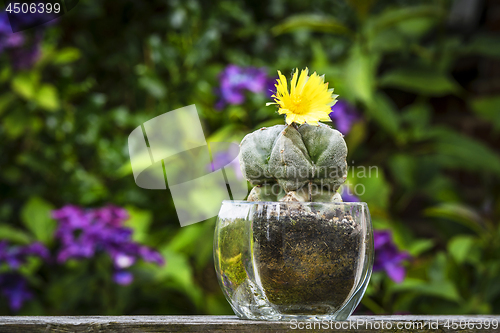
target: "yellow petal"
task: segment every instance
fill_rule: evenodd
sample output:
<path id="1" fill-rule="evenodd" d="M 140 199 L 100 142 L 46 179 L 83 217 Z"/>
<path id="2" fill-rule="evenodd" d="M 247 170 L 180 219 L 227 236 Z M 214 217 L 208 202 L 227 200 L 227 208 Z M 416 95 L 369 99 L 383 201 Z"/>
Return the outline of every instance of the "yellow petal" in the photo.
<path id="1" fill-rule="evenodd" d="M 278 114 L 286 114 L 286 122 L 289 124 L 294 122 L 299 124 L 306 123 L 313 125 L 317 125 L 319 121 L 331 121 L 329 115 L 331 112 L 331 106 L 337 102 L 338 95 L 333 94 L 333 88 L 329 88 L 324 75 L 319 75 L 315 72 L 309 76 L 309 70 L 306 68 L 300 71 L 296 68 L 293 73 L 290 83 L 290 92 L 288 89 L 287 81 L 284 75 L 278 70 L 278 78 L 275 85 L 276 89 L 276 93 L 272 96 L 275 101 L 265 105 L 278 104 Z"/>

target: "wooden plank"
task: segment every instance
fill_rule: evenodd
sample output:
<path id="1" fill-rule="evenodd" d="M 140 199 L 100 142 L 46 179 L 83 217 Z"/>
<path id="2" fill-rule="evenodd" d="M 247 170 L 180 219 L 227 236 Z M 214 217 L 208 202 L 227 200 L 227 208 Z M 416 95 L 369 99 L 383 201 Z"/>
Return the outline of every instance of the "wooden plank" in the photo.
<path id="1" fill-rule="evenodd" d="M 20 316 L 0 317 L 0 333 L 51 332 L 128 332 L 250 332 L 337 332 L 396 332 L 400 333 L 441 332 L 500 332 L 500 316 L 488 316 L 484 315 L 468 316 L 409 316 L 352 316 L 349 321 L 341 322 L 274 322 L 241 320 L 234 316 L 118 316 L 108 317 L 104 316 L 58 317 L 24 317 Z"/>

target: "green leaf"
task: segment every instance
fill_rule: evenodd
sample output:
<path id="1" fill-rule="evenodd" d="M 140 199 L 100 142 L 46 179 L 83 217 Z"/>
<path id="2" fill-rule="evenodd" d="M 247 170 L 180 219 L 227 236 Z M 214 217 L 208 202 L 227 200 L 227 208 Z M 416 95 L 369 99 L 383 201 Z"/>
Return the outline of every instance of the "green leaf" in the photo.
<path id="1" fill-rule="evenodd" d="M 441 73 L 428 69 L 421 69 L 421 70 L 405 68 L 398 68 L 383 75 L 379 82 L 380 86 L 392 87 L 419 94 L 434 96 L 442 96 L 447 94 L 456 93 L 462 88 L 450 77 L 443 73 Z"/>
<path id="2" fill-rule="evenodd" d="M 43 259 L 38 257 L 30 256 L 30 257 L 26 258 L 26 260 L 23 264 L 19 269 L 20 273 L 25 276 L 29 276 L 29 278 L 30 282 L 34 282 L 35 285 L 39 286 L 43 284 L 43 280 L 41 280 L 38 276 L 37 272 L 44 263 Z"/>
<path id="3" fill-rule="evenodd" d="M 385 179 L 383 172 L 379 166 L 369 166 L 371 167 L 361 166 L 350 166 L 348 173 L 349 176 L 353 177 L 353 180 L 356 185 L 354 188 L 354 194 L 358 196 L 363 201 L 368 203 L 371 211 L 372 209 L 385 210 L 388 206 L 389 197 L 391 192 L 391 186 Z"/>
<path id="4" fill-rule="evenodd" d="M 243 122 L 243 123 L 248 120 L 248 111 L 244 108 L 242 106 L 236 105 L 231 105 L 227 107 L 226 114 L 227 119 L 231 121 L 233 123 L 238 123 Z"/>
<path id="5" fill-rule="evenodd" d="M 475 241 L 475 238 L 471 236 L 460 235 L 453 238 L 448 244 L 448 250 L 451 255 L 458 263 L 462 263 L 466 260 Z"/>
<path id="6" fill-rule="evenodd" d="M 57 226 L 57 222 L 51 218 L 50 214 L 54 207 L 46 201 L 37 197 L 31 197 L 22 208 L 21 213 L 21 220 L 27 229 L 34 235 L 36 239 L 46 244 L 50 243 L 53 239 L 54 232 Z"/>
<path id="7" fill-rule="evenodd" d="M 474 37 L 470 43 L 464 47 L 462 47 L 462 52 L 476 54 L 494 58 L 500 58 L 500 38 L 495 35 L 479 35 Z"/>
<path id="8" fill-rule="evenodd" d="M 139 78 L 139 86 L 140 86 L 144 89 L 152 96 L 158 99 L 159 99 L 163 98 L 166 94 L 166 88 L 165 86 L 158 78 L 150 76 L 144 76 Z"/>
<path id="9" fill-rule="evenodd" d="M 430 239 L 421 239 L 413 241 L 408 247 L 407 250 L 410 254 L 411 256 L 416 257 L 430 249 L 434 247 L 434 241 Z"/>
<path id="10" fill-rule="evenodd" d="M 441 281 L 437 281 L 430 283 L 428 281 L 407 277 L 401 284 L 397 284 L 391 287 L 392 291 L 412 291 L 417 292 L 424 295 L 432 296 L 456 302 L 460 302 L 461 298 L 455 285 L 451 281 L 445 280 Z"/>
<path id="11" fill-rule="evenodd" d="M 59 102 L 58 93 L 55 87 L 49 84 L 43 84 L 37 92 L 36 96 L 36 100 L 40 107 L 48 111 L 56 111 L 59 107 Z"/>
<path id="12" fill-rule="evenodd" d="M 500 132 L 500 96 L 491 96 L 487 97 L 483 97 L 472 100 L 471 104 L 472 110 L 485 120 L 491 122 L 497 132 Z"/>
<path id="13" fill-rule="evenodd" d="M 427 33 L 437 22 L 434 18 L 426 17 L 416 17 L 418 18 L 413 18 L 403 21 L 398 24 L 398 28 L 404 35 L 416 38 L 420 37 Z"/>
<path id="14" fill-rule="evenodd" d="M 368 14 L 372 6 L 375 2 L 375 0 L 349 0 L 349 2 L 350 6 L 354 8 L 359 18 L 365 18 Z"/>
<path id="15" fill-rule="evenodd" d="M 64 64 L 73 62 L 79 59 L 81 55 L 80 50 L 76 48 L 71 47 L 67 47 L 59 51 L 53 58 L 53 63 L 56 64 Z"/>
<path id="16" fill-rule="evenodd" d="M 158 272 L 156 276 L 158 280 L 170 279 L 174 280 L 182 286 L 188 288 L 192 283 L 192 269 L 189 263 L 187 256 L 181 253 L 176 252 L 166 249 L 160 251 L 162 255 L 166 260 L 167 262 Z"/>
<path id="17" fill-rule="evenodd" d="M 0 115 L 4 112 L 12 101 L 14 101 L 15 97 L 15 95 L 11 93 L 8 92 L 0 96 Z"/>
<path id="18" fill-rule="evenodd" d="M 325 69 L 329 67 L 329 64 L 328 57 L 320 41 L 318 40 L 311 42 L 311 49 L 313 56 L 311 64 L 312 65 L 311 67 L 315 69 L 317 72 L 324 73 L 323 71 L 324 67 Z M 329 77 L 331 80 L 330 76 L 326 76 Z"/>
<path id="19" fill-rule="evenodd" d="M 429 134 L 435 141 L 436 161 L 443 166 L 453 169 L 460 169 L 500 175 L 500 156 L 490 148 L 481 142 L 454 131 L 445 127 L 436 127 L 432 130 L 428 130 Z"/>
<path id="20" fill-rule="evenodd" d="M 288 18 L 278 25 L 272 28 L 272 33 L 276 35 L 287 33 L 303 29 L 320 32 L 324 32 L 343 35 L 353 35 L 352 31 L 343 24 L 333 17 L 314 14 L 302 14 L 300 15 L 295 15 Z"/>
<path id="21" fill-rule="evenodd" d="M 187 252 L 192 252 L 188 250 L 193 249 L 193 244 L 198 242 L 200 238 L 203 238 L 206 233 L 206 231 L 203 224 L 199 223 L 180 229 L 175 235 L 169 243 L 167 247 L 171 251 L 179 252 L 187 250 Z"/>
<path id="22" fill-rule="evenodd" d="M 345 89 L 349 91 L 359 100 L 368 105 L 372 102 L 375 85 L 376 65 L 378 61 L 378 57 L 373 54 L 370 55 L 361 50 L 358 46 L 352 48 L 344 69 L 344 77 Z"/>
<path id="23" fill-rule="evenodd" d="M 0 239 L 3 240 L 7 240 L 16 243 L 23 244 L 28 244 L 32 241 L 31 240 L 30 236 L 23 231 L 12 227 L 8 225 L 0 225 Z"/>
<path id="24" fill-rule="evenodd" d="M 7 66 L 0 71 L 0 83 L 4 83 L 5 82 L 11 77 L 12 73 L 11 67 Z"/>
<path id="25" fill-rule="evenodd" d="M 434 207 L 428 208 L 424 210 L 424 215 L 428 217 L 444 218 L 461 224 L 475 231 L 480 234 L 484 231 L 481 227 L 481 218 L 478 213 L 471 209 L 462 205 L 458 204 L 446 203 L 448 204 L 442 204 Z"/>
<path id="26" fill-rule="evenodd" d="M 367 133 L 366 122 L 362 121 L 355 122 L 352 126 L 350 131 L 345 138 L 346 143 L 349 150 L 351 152 L 355 151 L 357 147 L 358 147 L 364 142 Z"/>
<path id="27" fill-rule="evenodd" d="M 38 86 L 39 80 L 39 74 L 34 72 L 22 72 L 14 77 L 11 82 L 11 86 L 14 92 L 15 92 L 22 97 L 29 100 L 35 98 Z"/>
<path id="28" fill-rule="evenodd" d="M 129 219 L 125 221 L 124 225 L 134 230 L 132 237 L 134 241 L 141 243 L 146 243 L 147 241 L 149 228 L 152 222 L 152 213 L 146 210 L 142 210 L 132 206 L 127 206 L 126 209 L 129 215 Z"/>
<path id="29" fill-rule="evenodd" d="M 427 284 L 419 286 L 416 290 L 424 294 L 439 297 L 445 299 L 456 302 L 458 302 L 463 298 L 461 298 L 456 286 L 450 281 L 445 280 L 431 284 Z"/>
<path id="30" fill-rule="evenodd" d="M 400 52 L 407 47 L 407 42 L 405 36 L 396 30 L 385 30 L 367 39 L 368 47 L 371 51 L 380 52 Z"/>
<path id="31" fill-rule="evenodd" d="M 383 93 L 377 93 L 373 99 L 373 103 L 369 104 L 368 108 L 368 112 L 373 119 L 386 131 L 394 135 L 398 133 L 400 121 L 399 116 L 392 101 Z"/>
<path id="32" fill-rule="evenodd" d="M 28 121 L 27 123 L 26 118 L 21 112 L 13 112 L 4 117 L 2 121 L 2 126 L 9 138 L 15 139 L 21 136 L 29 126 Z"/>
<path id="33" fill-rule="evenodd" d="M 240 142 L 246 134 L 245 130 L 241 125 L 233 123 L 228 124 L 223 126 L 216 130 L 207 140 L 209 142 Z M 281 124 L 283 123 L 283 119 L 284 118 L 280 117 Z M 265 125 L 258 127 L 265 127 Z M 267 127 L 271 127 L 268 124 Z"/>
<path id="34" fill-rule="evenodd" d="M 181 253 L 178 253 L 164 248 L 161 252 L 167 263 L 157 271 L 155 278 L 158 281 L 165 281 L 171 287 L 187 294 L 193 302 L 198 303 L 202 295 L 200 290 L 195 283 L 193 277 L 193 271 L 187 256 Z"/>
<path id="35" fill-rule="evenodd" d="M 416 186 L 415 187 L 416 176 L 415 178 L 417 164 L 414 157 L 410 155 L 404 154 L 394 154 L 389 158 L 388 163 L 392 174 L 396 181 L 400 184 L 406 189 L 413 190 Z"/>
<path id="36" fill-rule="evenodd" d="M 382 14 L 375 16 L 367 26 L 368 32 L 377 33 L 382 30 L 392 28 L 402 23 L 419 18 L 432 17 L 441 17 L 445 15 L 445 13 L 442 8 L 435 5 L 424 5 L 420 6 L 415 6 L 398 8 L 385 10 Z"/>
<path id="37" fill-rule="evenodd" d="M 402 110 L 401 119 L 409 129 L 408 132 L 413 140 L 418 141 L 422 140 L 428 136 L 428 130 L 429 124 L 433 111 L 429 104 L 422 103 L 415 103 L 406 107 Z"/>

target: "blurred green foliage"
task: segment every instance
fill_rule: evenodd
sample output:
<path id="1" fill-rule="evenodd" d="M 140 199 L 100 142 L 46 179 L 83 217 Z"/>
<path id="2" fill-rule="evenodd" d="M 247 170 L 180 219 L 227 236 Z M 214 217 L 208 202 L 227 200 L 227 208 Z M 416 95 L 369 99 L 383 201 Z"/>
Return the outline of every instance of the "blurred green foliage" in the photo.
<path id="1" fill-rule="evenodd" d="M 350 166 L 378 166 L 378 177 L 365 178 L 350 172 L 349 182 L 366 186 L 361 199 L 369 204 L 376 229 L 391 229 L 400 248 L 413 254 L 406 280 L 398 285 L 381 273 L 375 273 L 360 310 L 376 313 L 420 313 L 435 314 L 498 313 L 500 309 L 500 217 L 499 88 L 478 89 L 488 80 L 488 72 L 480 69 L 489 64 L 500 64 L 500 38 L 489 32 L 483 20 L 471 32 L 449 27 L 451 1 L 358 0 L 305 2 L 296 0 L 242 1 L 106 1 L 84 0 L 45 33 L 41 58 L 31 70 L 14 71 L 5 55 L 0 55 L 0 238 L 23 244 L 37 239 L 50 246 L 55 222 L 47 216 L 50 210 L 68 203 L 91 207 L 111 203 L 127 207 L 132 217 L 128 222 L 137 241 L 156 247 L 168 261 L 162 268 L 142 263 L 135 269 L 136 280 L 130 287 L 113 286 L 106 257 L 95 261 L 70 262 L 60 269 L 34 261 L 23 268 L 38 296 L 21 310 L 21 314 L 215 314 L 232 313 L 217 284 L 212 262 L 213 219 L 180 229 L 169 191 L 147 191 L 136 186 L 131 174 L 127 146 L 128 133 L 143 122 L 164 112 L 195 103 L 209 141 L 237 141 L 254 129 L 284 122 L 270 107 L 265 107 L 266 96 L 249 93 L 246 103 L 215 110 L 218 75 L 227 64 L 267 67 L 271 76 L 279 69 L 286 74 L 296 67 L 324 73 L 341 98 L 356 106 L 364 116 L 346 137 Z M 0 313 L 9 313 L 6 303 L 1 300 Z"/>

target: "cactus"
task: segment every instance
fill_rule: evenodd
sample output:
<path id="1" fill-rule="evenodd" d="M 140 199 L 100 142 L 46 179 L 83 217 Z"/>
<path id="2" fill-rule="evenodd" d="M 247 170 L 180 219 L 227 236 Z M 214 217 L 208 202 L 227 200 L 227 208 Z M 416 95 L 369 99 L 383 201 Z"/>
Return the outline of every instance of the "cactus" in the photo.
<path id="1" fill-rule="evenodd" d="M 294 124 L 286 126 L 279 125 L 268 128 L 262 128 L 246 136 L 242 141 L 240 147 L 240 162 L 243 174 L 254 187 L 248 197 L 247 201 L 306 201 L 325 202 L 342 201 L 337 191 L 341 184 L 345 181 L 347 174 L 347 148 L 342 134 L 326 125 L 319 123 L 317 127 L 306 124 L 298 126 Z"/>
<path id="2" fill-rule="evenodd" d="M 347 177 L 347 147 L 341 133 L 317 121 L 330 121 L 329 115 L 337 97 L 324 81 L 324 77 L 314 73 L 309 76 L 307 67 L 299 73 L 298 69 L 294 72 L 289 89 L 285 77 L 278 71 L 279 77 L 275 86 L 274 102 L 266 105 L 276 104 L 279 108 L 277 113 L 286 115 L 286 125 L 279 125 L 268 128 L 262 128 L 246 136 L 241 142 L 239 159 L 243 175 L 254 186 L 247 199 L 249 201 L 303 201 L 328 202 L 343 201 L 337 191 Z"/>

